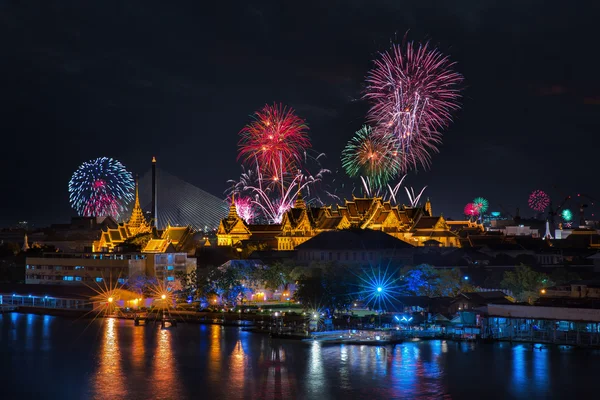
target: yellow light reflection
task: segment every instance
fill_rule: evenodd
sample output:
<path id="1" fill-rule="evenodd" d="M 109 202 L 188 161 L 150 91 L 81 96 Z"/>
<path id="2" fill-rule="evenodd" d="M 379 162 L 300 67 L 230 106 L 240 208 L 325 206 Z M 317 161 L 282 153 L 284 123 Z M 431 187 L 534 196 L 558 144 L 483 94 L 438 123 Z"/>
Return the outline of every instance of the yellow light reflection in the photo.
<path id="1" fill-rule="evenodd" d="M 233 393 L 243 393 L 245 386 L 245 378 L 247 373 L 246 368 L 247 360 L 247 356 L 245 353 L 240 340 L 239 339 L 236 343 L 235 347 L 230 356 L 230 366 L 229 370 L 230 372 L 229 377 L 228 384 L 231 389 Z"/>
<path id="2" fill-rule="evenodd" d="M 154 361 L 152 379 L 153 393 L 161 394 L 165 398 L 181 398 L 177 393 L 181 390 L 180 385 L 177 379 L 177 369 L 174 363 L 174 359 L 171 346 L 173 332 L 168 329 L 162 329 L 157 332 L 157 346 Z"/>
<path id="3" fill-rule="evenodd" d="M 95 380 L 94 384 L 96 393 L 100 393 L 107 398 L 120 398 L 126 393 L 125 378 L 121 366 L 121 355 L 117 333 L 117 320 L 113 318 L 108 318 L 105 321 L 103 334 L 100 351 L 99 369 L 95 375 Z"/>
<path id="4" fill-rule="evenodd" d="M 210 347 L 207 370 L 208 368 L 208 377 L 211 382 L 221 382 L 222 376 L 222 369 L 221 362 L 222 358 L 221 339 L 221 327 L 217 325 L 212 325 L 210 329 L 211 329 L 211 334 L 209 343 Z"/>
<path id="5" fill-rule="evenodd" d="M 133 330 L 132 356 L 132 362 L 133 366 L 137 369 L 139 368 L 143 372 L 145 372 L 145 362 L 144 364 L 145 356 L 145 334 L 146 330 L 145 327 L 135 327 Z"/>

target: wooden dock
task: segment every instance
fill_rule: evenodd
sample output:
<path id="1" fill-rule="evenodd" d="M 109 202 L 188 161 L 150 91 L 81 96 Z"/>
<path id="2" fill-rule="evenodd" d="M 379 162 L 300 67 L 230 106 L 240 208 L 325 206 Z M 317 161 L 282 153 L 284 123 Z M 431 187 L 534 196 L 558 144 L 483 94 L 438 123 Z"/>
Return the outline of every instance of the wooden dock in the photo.
<path id="1" fill-rule="evenodd" d="M 8 304 L 0 304 L 0 313 L 13 312 L 17 310 L 17 306 L 12 305 Z"/>

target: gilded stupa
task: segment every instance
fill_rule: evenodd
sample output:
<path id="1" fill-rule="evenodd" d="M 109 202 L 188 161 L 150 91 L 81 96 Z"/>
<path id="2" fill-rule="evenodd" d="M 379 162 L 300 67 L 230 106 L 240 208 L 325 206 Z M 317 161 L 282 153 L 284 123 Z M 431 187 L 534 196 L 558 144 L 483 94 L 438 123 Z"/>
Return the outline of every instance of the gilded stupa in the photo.
<path id="1" fill-rule="evenodd" d="M 140 203 L 139 198 L 138 182 L 136 179 L 136 187 L 135 202 L 134 207 L 127 225 L 133 237 L 142 233 L 148 233 L 152 231 L 152 229 L 144 216 Z"/>

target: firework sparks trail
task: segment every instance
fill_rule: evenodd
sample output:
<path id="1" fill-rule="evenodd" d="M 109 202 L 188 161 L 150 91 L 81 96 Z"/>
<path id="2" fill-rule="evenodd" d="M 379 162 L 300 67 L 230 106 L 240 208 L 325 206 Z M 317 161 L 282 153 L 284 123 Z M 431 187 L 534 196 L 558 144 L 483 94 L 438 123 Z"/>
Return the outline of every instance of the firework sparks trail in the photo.
<path id="1" fill-rule="evenodd" d="M 125 210 L 127 205 L 134 199 L 134 193 L 135 183 L 132 175 L 119 161 L 105 157 L 101 157 L 82 164 L 72 176 L 69 182 L 69 199 L 72 206 L 80 216 L 111 216 L 118 219 Z"/>
<path id="2" fill-rule="evenodd" d="M 460 90 L 459 85 L 463 80 L 463 76 L 453 70 L 455 64 L 435 48 L 430 48 L 429 43 L 415 45 L 410 42 L 405 45 L 393 45 L 391 50 L 380 54 L 380 58 L 374 61 L 374 66 L 369 72 L 366 79 L 367 87 L 364 97 L 373 103 L 368 115 L 368 121 L 374 125 L 378 132 L 390 132 L 396 139 L 397 151 L 400 158 L 400 169 L 404 172 L 421 166 L 426 169 L 430 167 L 431 153 L 438 152 L 438 146 L 441 142 L 442 132 L 452 121 L 452 113 L 459 109 Z"/>
<path id="3" fill-rule="evenodd" d="M 293 109 L 275 104 L 265 106 L 254 114 L 254 120 L 243 128 L 240 132 L 239 151 L 238 159 L 242 159 L 246 163 L 258 162 L 262 171 L 276 178 L 282 178 L 283 174 L 296 170 L 301 163 L 303 154 L 311 145 L 307 132 L 308 128 L 304 119 L 296 116 Z"/>
<path id="4" fill-rule="evenodd" d="M 253 210 L 253 220 L 261 216 L 269 223 L 280 223 L 284 215 L 294 204 L 297 196 L 300 191 L 304 192 L 306 196 L 305 200 L 307 204 L 323 205 L 321 198 L 316 194 L 317 186 L 324 181 L 325 176 L 331 173 L 328 169 L 320 168 L 319 159 L 325 155 L 321 154 L 315 157 L 310 157 L 305 153 L 303 157 L 303 166 L 305 171 L 297 170 L 293 176 L 290 172 L 281 173 L 281 178 L 273 179 L 266 178 L 263 174 L 258 160 L 253 169 L 244 169 L 239 181 L 229 181 L 233 186 L 229 191 L 228 195 L 235 193 L 237 198 L 248 198 Z M 307 165 L 311 162 L 316 162 L 319 169 L 317 173 L 313 175 L 309 173 Z M 335 199 L 339 199 L 335 194 L 325 191 L 326 196 Z"/>
<path id="5" fill-rule="evenodd" d="M 377 186 L 373 187 L 371 180 L 367 177 L 360 176 L 363 187 L 364 194 L 368 197 L 381 197 L 384 201 L 388 201 L 395 205 L 399 204 L 399 200 L 398 193 L 407 175 L 403 175 L 399 182 L 393 187 L 388 184 L 386 189 Z M 411 187 L 404 187 L 408 198 L 410 207 L 418 207 L 421 197 L 428 186 L 424 186 L 418 193 Z"/>
<path id="6" fill-rule="evenodd" d="M 419 205 L 421 197 L 427 187 L 428 186 L 424 186 L 421 190 L 417 195 L 412 187 L 411 187 L 409 193 L 409 190 L 406 186 L 405 188 L 411 207 L 416 207 Z"/>

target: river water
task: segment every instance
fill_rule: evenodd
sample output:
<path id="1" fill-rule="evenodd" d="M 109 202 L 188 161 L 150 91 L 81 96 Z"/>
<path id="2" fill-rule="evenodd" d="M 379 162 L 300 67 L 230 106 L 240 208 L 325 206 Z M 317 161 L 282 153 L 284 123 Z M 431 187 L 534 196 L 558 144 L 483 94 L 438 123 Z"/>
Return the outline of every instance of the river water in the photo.
<path id="1" fill-rule="evenodd" d="M 0 315 L 0 399 L 7 399 L 267 399 L 418 399 L 571 398 L 577 393 L 597 398 L 600 352 L 594 351 L 553 348 L 534 350 L 525 345 L 456 343 L 448 341 L 426 341 L 405 343 L 394 347 L 354 346 L 322 346 L 318 344 L 272 339 L 265 335 L 249 333 L 236 328 L 211 325 L 182 324 L 166 330 L 154 325 L 135 327 L 132 321 L 109 319 L 90 321 L 13 313 Z"/>

